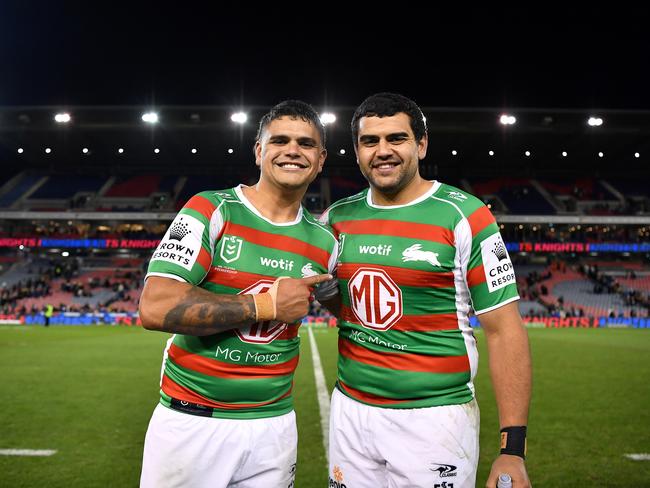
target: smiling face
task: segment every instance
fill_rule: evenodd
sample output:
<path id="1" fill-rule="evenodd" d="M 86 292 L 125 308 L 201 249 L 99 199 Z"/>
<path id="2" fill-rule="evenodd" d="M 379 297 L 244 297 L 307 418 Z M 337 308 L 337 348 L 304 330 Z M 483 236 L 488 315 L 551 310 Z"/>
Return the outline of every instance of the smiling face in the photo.
<path id="1" fill-rule="evenodd" d="M 327 154 L 321 140 L 319 132 L 313 124 L 298 117 L 283 116 L 273 120 L 265 127 L 259 140 L 255 146 L 256 163 L 261 169 L 260 183 L 268 184 L 283 190 L 305 190 L 321 171 Z"/>
<path id="2" fill-rule="evenodd" d="M 359 127 L 356 145 L 357 161 L 363 174 L 375 192 L 391 196 L 402 195 L 407 196 L 411 187 L 419 184 L 419 160 L 425 158 L 427 146 L 427 138 L 426 134 L 417 142 L 410 124 L 410 117 L 401 111 L 392 116 L 379 117 L 375 116 L 362 117 L 359 121 Z"/>

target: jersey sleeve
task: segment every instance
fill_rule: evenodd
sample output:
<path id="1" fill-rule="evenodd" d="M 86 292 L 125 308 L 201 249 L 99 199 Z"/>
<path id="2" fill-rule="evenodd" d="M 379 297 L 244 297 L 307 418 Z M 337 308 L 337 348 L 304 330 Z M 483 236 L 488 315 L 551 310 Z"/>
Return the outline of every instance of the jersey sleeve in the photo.
<path id="1" fill-rule="evenodd" d="M 212 197 L 208 192 L 198 194 L 191 198 L 175 217 L 152 256 L 148 268 L 146 278 L 150 276 L 161 276 L 199 285 L 210 270 L 214 249 L 223 229 L 222 203 Z"/>
<path id="2" fill-rule="evenodd" d="M 519 299 L 513 265 L 494 217 L 486 206 L 482 205 L 469 215 L 460 228 L 459 244 L 464 245 L 466 259 L 466 279 L 474 310 L 477 315 L 493 310 L 513 301 Z"/>

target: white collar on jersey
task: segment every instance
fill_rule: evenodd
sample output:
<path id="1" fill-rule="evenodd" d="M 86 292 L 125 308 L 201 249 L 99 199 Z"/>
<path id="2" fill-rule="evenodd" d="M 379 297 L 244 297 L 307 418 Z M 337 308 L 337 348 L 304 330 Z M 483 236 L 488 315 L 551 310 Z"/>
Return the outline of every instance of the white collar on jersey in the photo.
<path id="1" fill-rule="evenodd" d="M 241 184 L 234 188 L 235 192 L 244 205 L 256 215 L 260 218 L 269 223 L 275 226 L 289 226 L 294 225 L 300 222 L 303 216 L 303 209 L 301 204 L 296 217 L 294 220 L 295 221 L 278 223 L 271 220 L 263 216 L 259 211 L 245 196 L 242 190 L 243 184 Z"/>
<path id="2" fill-rule="evenodd" d="M 413 200 L 405 204 L 397 205 L 377 205 L 372 202 L 372 188 L 369 188 L 366 199 L 369 206 L 373 208 L 382 209 L 393 209 L 406 207 L 417 204 L 425 200 L 435 193 L 441 185 L 441 183 L 435 180 L 434 180 L 431 188 L 426 192 L 420 196 Z"/>

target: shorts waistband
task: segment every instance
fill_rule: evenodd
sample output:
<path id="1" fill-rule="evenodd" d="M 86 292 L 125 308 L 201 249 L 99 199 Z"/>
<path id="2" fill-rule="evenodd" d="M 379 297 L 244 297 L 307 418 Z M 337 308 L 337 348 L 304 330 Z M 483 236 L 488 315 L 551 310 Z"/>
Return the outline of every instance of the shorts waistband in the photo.
<path id="1" fill-rule="evenodd" d="M 201 416 L 206 417 L 213 417 L 214 408 L 181 400 L 174 398 L 170 398 L 170 408 L 179 411 L 193 415 Z"/>

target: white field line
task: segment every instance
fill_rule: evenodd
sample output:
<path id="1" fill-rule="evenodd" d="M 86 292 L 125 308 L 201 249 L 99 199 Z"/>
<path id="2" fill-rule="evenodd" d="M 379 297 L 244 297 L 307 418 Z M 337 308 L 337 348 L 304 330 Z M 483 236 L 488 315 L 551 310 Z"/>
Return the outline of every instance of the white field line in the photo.
<path id="1" fill-rule="evenodd" d="M 637 461 L 650 461 L 650 453 L 633 453 L 631 454 L 624 454 L 624 456 L 630 459 Z"/>
<path id="2" fill-rule="evenodd" d="M 50 456 L 56 453 L 58 451 L 54 450 L 44 449 L 40 450 L 28 449 L 0 449 L 0 455 L 15 456 Z"/>
<path id="3" fill-rule="evenodd" d="M 312 355 L 313 365 L 319 408 L 322 434 L 326 460 L 329 462 L 328 454 L 329 438 L 330 398 L 327 389 L 319 353 L 311 326 L 307 326 Z"/>

